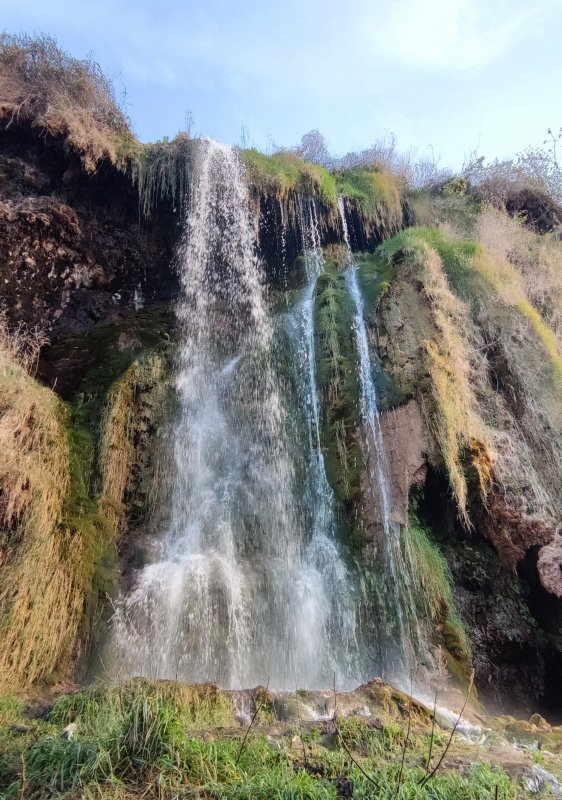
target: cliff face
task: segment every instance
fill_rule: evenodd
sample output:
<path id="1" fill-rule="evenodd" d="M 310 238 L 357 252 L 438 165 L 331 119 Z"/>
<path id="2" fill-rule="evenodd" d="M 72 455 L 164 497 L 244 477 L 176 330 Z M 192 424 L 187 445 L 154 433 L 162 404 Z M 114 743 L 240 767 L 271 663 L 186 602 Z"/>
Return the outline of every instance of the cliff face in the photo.
<path id="1" fill-rule="evenodd" d="M 252 153 L 247 157 L 259 241 L 274 299 L 300 281 L 299 191 L 314 195 L 328 267 L 316 286 L 317 381 L 322 410 L 322 440 L 328 476 L 335 493 L 344 539 L 367 566 L 382 523 L 363 462 L 352 309 L 343 274 L 342 232 L 334 201 L 338 190 L 354 191 L 346 206 L 353 247 L 376 251 L 359 259 L 372 358 L 378 365 L 382 434 L 386 442 L 393 518 L 421 540 L 429 572 L 444 554 L 449 565 L 433 588 L 432 610 L 422 603 L 434 641 L 442 646 L 465 674 L 472 659 L 482 696 L 498 703 L 532 685 L 529 705 L 562 706 L 555 675 L 562 661 L 562 559 L 559 534 L 561 457 L 560 390 L 555 309 L 533 297 L 506 257 L 490 265 L 487 254 L 444 230 L 412 229 L 393 237 L 411 216 L 403 189 L 375 172 L 369 207 L 354 186 L 281 158 L 266 166 Z M 52 563 L 52 546 L 59 548 L 54 585 L 72 601 L 71 632 L 59 630 L 42 659 L 24 659 L 13 686 L 72 673 L 80 657 L 88 654 L 107 615 L 106 592 L 130 576 L 130 531 L 144 525 L 158 503 L 165 504 L 165 488 L 157 482 L 175 402 L 171 381 L 175 319 L 171 309 L 179 288 L 173 260 L 181 215 L 172 191 L 143 214 L 145 198 L 129 177 L 106 160 L 91 175 L 63 140 L 23 125 L 0 132 L 0 278 L 6 331 L 23 324 L 46 332 L 50 342 L 42 348 L 36 380 L 21 377 L 22 396 L 30 401 L 5 435 L 14 453 L 10 468 L 0 475 L 1 566 L 12 588 L 0 596 L 3 614 L 16 606 L 26 589 L 25 542 L 35 543 L 35 563 Z M 27 454 L 31 464 L 38 441 L 59 441 L 70 466 L 64 485 L 68 491 L 41 530 L 35 527 L 34 504 L 53 489 L 23 463 L 15 443 L 22 423 L 29 434 Z M 7 389 L 21 353 L 3 366 L 3 422 L 15 418 L 16 403 Z M 38 411 L 40 382 L 55 390 L 42 389 L 56 418 Z M 467 631 L 471 655 L 455 621 L 458 613 Z M 538 237 L 524 247 L 543 246 Z"/>
<path id="2" fill-rule="evenodd" d="M 166 202 L 150 223 L 140 220 L 138 194 L 129 177 L 106 162 L 101 163 L 94 175 L 87 175 L 76 155 L 65 149 L 62 139 L 40 135 L 28 126 L 1 131 L 0 177 L 0 279 L 5 306 L 11 321 L 41 326 L 53 341 L 64 331 L 84 331 L 97 324 L 113 320 L 123 313 L 166 304 L 174 297 L 177 287 L 172 261 L 178 216 Z"/>

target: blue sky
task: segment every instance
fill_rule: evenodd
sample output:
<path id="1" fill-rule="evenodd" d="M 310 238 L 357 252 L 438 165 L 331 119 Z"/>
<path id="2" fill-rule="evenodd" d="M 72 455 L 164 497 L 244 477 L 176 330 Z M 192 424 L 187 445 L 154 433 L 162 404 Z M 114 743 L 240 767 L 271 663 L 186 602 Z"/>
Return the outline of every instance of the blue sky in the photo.
<path id="1" fill-rule="evenodd" d="M 242 125 L 247 129 L 250 141 L 262 149 L 271 144 L 295 145 L 305 131 L 320 128 L 334 154 L 364 148 L 392 130 L 405 150 L 412 146 L 423 154 L 431 144 L 444 165 L 459 166 L 465 154 L 475 149 L 487 157 L 511 155 L 529 145 L 541 145 L 548 127 L 562 127 L 561 81 L 562 67 L 562 0 L 339 0 L 287 0 L 283 2 L 212 0 L 31 0 L 0 0 L 0 23 L 7 32 L 44 32 L 54 35 L 65 49 L 78 57 L 92 53 L 120 90 L 126 88 L 127 109 L 139 138 L 148 142 L 184 129 L 187 112 L 193 115 L 193 131 L 232 143 L 240 142 Z"/>

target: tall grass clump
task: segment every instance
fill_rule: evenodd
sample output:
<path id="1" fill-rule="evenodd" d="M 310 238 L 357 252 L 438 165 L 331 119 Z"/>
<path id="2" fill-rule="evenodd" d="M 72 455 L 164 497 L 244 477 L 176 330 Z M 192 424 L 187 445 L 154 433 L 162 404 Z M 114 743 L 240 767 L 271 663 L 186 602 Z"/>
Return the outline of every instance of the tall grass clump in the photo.
<path id="1" fill-rule="evenodd" d="M 0 36 L 0 123 L 6 128 L 23 121 L 52 135 L 64 137 L 72 149 L 79 154 L 87 172 L 93 172 L 101 161 L 106 159 L 123 168 L 127 165 L 125 158 L 136 145 L 136 140 L 130 130 L 129 122 L 117 99 L 111 82 L 103 73 L 99 65 L 90 58 L 79 60 L 67 55 L 50 36 L 12 35 L 3 32 Z"/>
<path id="2" fill-rule="evenodd" d="M 26 335 L 22 328 L 12 333 L 2 317 L 0 321 L 0 475 L 0 563 L 2 575 L 0 585 L 0 689 L 5 690 L 24 688 L 70 666 L 71 659 L 76 659 L 85 619 L 95 601 L 96 570 L 110 537 L 108 523 L 88 496 L 87 473 L 93 450 L 89 436 L 73 425 L 70 410 L 51 390 L 39 384 L 27 370 L 36 360 L 37 333 Z"/>
<path id="3" fill-rule="evenodd" d="M 26 336 L 23 330 L 11 333 L 3 317 L 0 321 L 0 478 L 0 554 L 2 570 L 0 589 L 0 682 L 4 687 L 30 683 L 46 671 L 52 670 L 66 650 L 79 624 L 80 605 L 73 580 L 72 557 L 80 559 L 80 542 L 63 542 L 57 530 L 62 519 L 65 500 L 70 486 L 69 447 L 66 431 L 66 412 L 60 400 L 48 389 L 39 385 L 27 371 L 36 359 L 37 335 Z"/>
<path id="4" fill-rule="evenodd" d="M 415 501 L 411 501 L 407 525 L 404 529 L 401 541 L 409 574 L 413 582 L 413 591 L 420 618 L 430 621 L 432 630 L 437 631 L 438 636 L 448 652 L 466 665 L 470 658 L 470 646 L 461 621 L 455 609 L 452 587 L 453 581 L 447 562 L 437 543 L 433 539 L 429 530 L 421 521 L 417 513 Z"/>
<path id="5" fill-rule="evenodd" d="M 148 439 L 151 428 L 157 429 L 167 406 L 169 383 L 169 371 L 164 356 L 158 349 L 146 353 L 134 362 L 110 389 L 102 417 L 99 459 L 101 478 L 99 506 L 106 518 L 110 520 L 117 536 L 123 531 L 127 521 L 127 494 L 134 490 L 148 454 Z"/>

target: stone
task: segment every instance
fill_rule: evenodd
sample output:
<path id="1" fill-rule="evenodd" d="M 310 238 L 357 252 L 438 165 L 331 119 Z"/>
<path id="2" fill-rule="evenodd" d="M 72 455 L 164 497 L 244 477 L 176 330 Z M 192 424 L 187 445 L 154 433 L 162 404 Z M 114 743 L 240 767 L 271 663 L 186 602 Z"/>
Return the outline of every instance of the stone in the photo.
<path id="1" fill-rule="evenodd" d="M 558 598 L 562 598 L 562 536 L 558 532 L 553 541 L 549 544 L 545 545 L 539 550 L 537 568 L 541 584 L 546 591 Z"/>

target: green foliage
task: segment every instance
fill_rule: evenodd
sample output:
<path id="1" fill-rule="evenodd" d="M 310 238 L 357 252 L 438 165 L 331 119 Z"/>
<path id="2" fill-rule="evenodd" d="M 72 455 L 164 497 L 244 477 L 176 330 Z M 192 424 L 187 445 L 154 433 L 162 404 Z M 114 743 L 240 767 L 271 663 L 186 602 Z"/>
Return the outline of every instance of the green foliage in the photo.
<path id="1" fill-rule="evenodd" d="M 428 749 L 429 716 L 415 703 L 409 727 L 406 711 L 407 699 L 383 685 L 370 688 L 383 702 L 381 717 L 338 717 L 338 732 L 320 738 L 317 730 L 300 728 L 304 750 L 291 740 L 296 730 L 289 724 L 275 734 L 278 743 L 274 747 L 257 725 L 243 745 L 244 729 L 233 730 L 231 701 L 214 685 L 186 686 L 172 682 L 137 680 L 108 688 L 95 688 L 59 698 L 47 721 L 36 724 L 32 737 L 0 729 L 0 793 L 8 800 L 24 796 L 30 800 L 46 800 L 54 796 L 123 800 L 133 797 L 219 797 L 228 800 L 336 800 L 339 786 L 353 784 L 353 797 L 373 798 L 374 785 L 363 776 L 365 771 L 377 785 L 377 797 L 395 798 L 400 758 L 410 726 L 400 798 L 452 800 L 491 797 L 497 784 L 502 800 L 515 800 L 516 786 L 503 771 L 478 760 L 480 754 L 472 746 L 466 766 L 440 770 L 424 790 L 419 785 Z M 72 722 L 75 728 L 71 739 L 61 736 L 61 729 Z M 466 761 L 462 744 L 455 753 L 455 761 Z M 435 731 L 434 748 L 443 744 L 439 729 Z M 21 770 L 25 768 L 25 787 L 21 788 Z M 383 696 L 389 698 L 390 706 L 384 705 Z"/>

